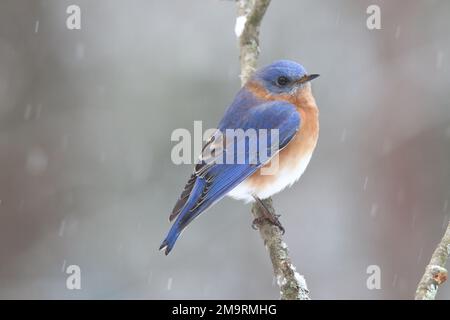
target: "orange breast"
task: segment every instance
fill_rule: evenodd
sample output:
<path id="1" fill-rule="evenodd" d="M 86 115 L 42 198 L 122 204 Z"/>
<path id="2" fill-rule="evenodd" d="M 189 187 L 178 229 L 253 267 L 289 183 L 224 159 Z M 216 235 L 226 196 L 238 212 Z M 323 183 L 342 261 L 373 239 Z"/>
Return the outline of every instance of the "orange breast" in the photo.
<path id="1" fill-rule="evenodd" d="M 284 172 L 292 170 L 292 174 L 295 175 L 301 163 L 305 159 L 309 159 L 317 143 L 319 131 L 319 119 L 318 121 L 319 112 L 314 98 L 312 94 L 310 84 L 308 84 L 298 91 L 296 95 L 279 95 L 273 96 L 261 91 L 261 88 L 253 92 L 259 96 L 263 94 L 265 99 L 274 100 L 282 100 L 287 101 L 295 105 L 300 115 L 301 121 L 299 130 L 292 140 L 288 144 L 285 148 L 280 151 L 278 155 L 278 169 L 269 175 L 265 174 L 261 174 L 261 168 L 257 171 L 245 181 L 248 186 L 256 191 L 265 188 L 270 184 L 273 184 L 280 177 L 280 172 Z M 263 167 L 267 168 L 274 165 L 272 160 Z"/>

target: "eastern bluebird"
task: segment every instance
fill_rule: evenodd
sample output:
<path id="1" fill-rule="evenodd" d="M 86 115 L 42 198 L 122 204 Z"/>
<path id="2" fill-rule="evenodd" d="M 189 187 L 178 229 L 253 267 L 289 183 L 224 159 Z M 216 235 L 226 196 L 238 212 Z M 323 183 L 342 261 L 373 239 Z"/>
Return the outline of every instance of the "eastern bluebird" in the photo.
<path id="1" fill-rule="evenodd" d="M 245 144 L 244 155 L 245 159 L 243 163 L 212 161 L 206 161 L 211 158 L 223 160 L 232 151 L 239 154 L 233 142 L 233 148 L 229 147 L 231 142 L 227 140 L 227 135 L 221 140 L 218 134 L 214 134 L 204 147 L 199 162 L 187 183 L 169 218 L 169 222 L 176 219 L 167 236 L 160 246 L 160 250 L 165 249 L 166 255 L 171 251 L 178 237 L 190 222 L 226 195 L 248 201 L 257 201 L 265 211 L 265 217 L 284 231 L 276 217 L 268 211 L 261 199 L 267 198 L 289 186 L 298 180 L 308 165 L 317 142 L 319 133 L 318 108 L 312 94 L 310 81 L 318 77 L 318 74 L 308 74 L 302 65 L 288 60 L 280 60 L 258 70 L 238 93 L 219 124 L 217 133 L 223 133 L 229 129 L 277 130 L 277 144 L 270 137 L 267 148 L 271 153 L 269 158 L 263 160 L 261 156 L 262 148 L 252 148 Z M 271 166 L 276 154 L 278 163 L 273 174 L 263 174 L 263 170 Z M 235 154 L 232 160 L 236 160 Z"/>

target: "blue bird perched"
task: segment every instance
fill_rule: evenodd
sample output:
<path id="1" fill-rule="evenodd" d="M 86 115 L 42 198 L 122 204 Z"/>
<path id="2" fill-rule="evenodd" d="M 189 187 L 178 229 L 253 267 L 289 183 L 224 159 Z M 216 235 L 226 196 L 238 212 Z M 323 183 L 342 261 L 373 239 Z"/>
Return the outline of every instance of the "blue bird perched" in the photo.
<path id="1" fill-rule="evenodd" d="M 200 160 L 185 187 L 170 216 L 169 221 L 176 219 L 167 236 L 160 246 L 160 250 L 165 249 L 166 255 L 171 251 L 177 239 L 186 226 L 202 213 L 226 195 L 247 201 L 257 201 L 264 210 L 264 217 L 284 231 L 278 219 L 266 208 L 261 200 L 267 198 L 289 186 L 298 180 L 307 167 L 317 142 L 319 133 L 318 108 L 312 94 L 310 81 L 318 77 L 318 74 L 308 74 L 302 65 L 292 61 L 280 60 L 258 70 L 239 91 L 220 122 L 217 131 L 204 146 Z M 262 136 L 258 134 L 252 144 L 248 135 L 234 134 L 239 130 L 246 132 L 253 130 L 258 133 L 270 131 L 271 135 Z M 231 139 L 227 132 L 235 132 Z"/>

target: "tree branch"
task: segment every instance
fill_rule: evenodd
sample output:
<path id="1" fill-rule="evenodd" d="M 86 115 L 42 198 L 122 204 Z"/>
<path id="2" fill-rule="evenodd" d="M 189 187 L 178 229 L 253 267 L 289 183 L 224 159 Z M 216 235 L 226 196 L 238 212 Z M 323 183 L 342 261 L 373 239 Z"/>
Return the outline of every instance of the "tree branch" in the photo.
<path id="1" fill-rule="evenodd" d="M 310 300 L 309 292 L 304 277 L 298 273 L 289 256 L 288 248 L 282 238 L 282 234 L 280 229 L 269 222 L 262 220 L 263 221 L 259 226 L 259 232 L 269 253 L 277 283 L 280 288 L 281 299 L 286 300 Z M 236 0 L 238 16 L 236 20 L 235 31 L 239 41 L 241 73 L 240 77 L 242 85 L 244 85 L 256 69 L 259 52 L 259 36 L 260 26 L 264 15 L 271 0 Z M 260 208 L 255 202 L 251 210 L 255 219 L 265 217 Z M 272 214 L 275 214 L 271 198 L 263 200 L 266 207 L 270 210 Z"/>
<path id="2" fill-rule="evenodd" d="M 437 293 L 438 287 L 447 280 L 448 274 L 447 270 L 445 269 L 445 265 L 449 257 L 450 253 L 450 221 L 443 237 L 434 252 L 429 263 L 426 268 L 423 276 L 417 287 L 415 298 L 417 300 L 434 300 Z"/>

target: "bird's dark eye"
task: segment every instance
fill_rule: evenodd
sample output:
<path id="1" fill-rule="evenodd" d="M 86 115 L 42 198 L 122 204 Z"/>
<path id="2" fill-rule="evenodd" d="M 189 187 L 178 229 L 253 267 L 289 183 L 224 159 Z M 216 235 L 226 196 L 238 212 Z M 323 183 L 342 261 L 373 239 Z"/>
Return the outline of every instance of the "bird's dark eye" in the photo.
<path id="1" fill-rule="evenodd" d="M 279 78 L 278 76 L 276 83 L 277 81 L 277 85 L 282 86 L 284 86 L 288 84 L 289 83 L 289 79 L 285 76 L 280 76 Z"/>

